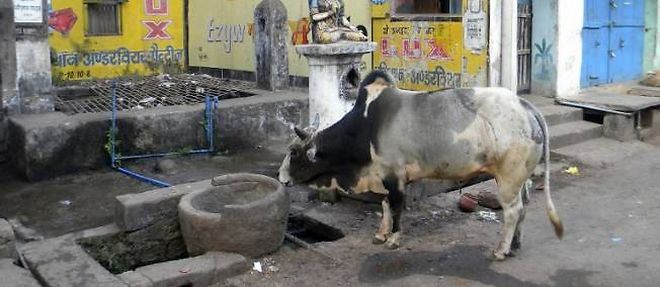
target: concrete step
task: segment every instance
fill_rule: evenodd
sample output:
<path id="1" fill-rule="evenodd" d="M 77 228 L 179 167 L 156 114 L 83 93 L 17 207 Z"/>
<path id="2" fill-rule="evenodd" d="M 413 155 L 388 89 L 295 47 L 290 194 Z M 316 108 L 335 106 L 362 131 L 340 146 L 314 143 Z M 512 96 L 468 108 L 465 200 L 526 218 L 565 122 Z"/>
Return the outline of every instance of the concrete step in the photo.
<path id="1" fill-rule="evenodd" d="M 551 150 L 585 141 L 591 139 L 601 137 L 603 130 L 601 125 L 585 121 L 575 121 L 552 126 L 549 127 L 550 136 L 550 144 Z"/>
<path id="2" fill-rule="evenodd" d="M 574 121 L 578 121 L 582 120 L 583 114 L 583 109 L 564 106 L 556 105 L 546 105 L 538 107 L 541 112 L 545 118 L 548 126 L 552 126 L 570 122 Z"/>
<path id="3" fill-rule="evenodd" d="M 521 97 L 527 100 L 534 105 L 539 108 L 543 106 L 552 105 L 556 104 L 554 98 L 550 97 L 541 96 L 539 95 L 527 94 L 525 95 L 518 95 Z"/>

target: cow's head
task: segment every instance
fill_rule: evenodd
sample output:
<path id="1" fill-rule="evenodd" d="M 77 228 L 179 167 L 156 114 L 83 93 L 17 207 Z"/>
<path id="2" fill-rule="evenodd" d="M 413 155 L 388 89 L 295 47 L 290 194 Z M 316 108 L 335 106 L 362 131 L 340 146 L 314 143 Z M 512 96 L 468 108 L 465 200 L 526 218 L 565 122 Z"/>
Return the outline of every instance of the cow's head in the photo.
<path id="1" fill-rule="evenodd" d="M 314 128 L 301 129 L 297 127 L 294 128 L 296 137 L 290 145 L 288 152 L 279 170 L 279 181 L 287 185 L 295 183 L 309 183 L 314 181 L 327 174 L 330 165 L 326 158 L 324 158 L 322 152 L 319 152 L 318 147 L 317 134 Z"/>

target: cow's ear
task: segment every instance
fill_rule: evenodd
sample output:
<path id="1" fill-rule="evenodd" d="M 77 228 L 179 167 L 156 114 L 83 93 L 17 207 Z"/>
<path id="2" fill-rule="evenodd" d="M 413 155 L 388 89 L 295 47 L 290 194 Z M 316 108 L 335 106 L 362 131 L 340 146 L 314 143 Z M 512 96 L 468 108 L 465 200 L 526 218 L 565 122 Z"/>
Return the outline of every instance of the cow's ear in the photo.
<path id="1" fill-rule="evenodd" d="M 303 130 L 297 127 L 294 127 L 294 131 L 298 137 L 299 137 L 303 140 L 306 140 L 309 136 L 309 134 Z"/>

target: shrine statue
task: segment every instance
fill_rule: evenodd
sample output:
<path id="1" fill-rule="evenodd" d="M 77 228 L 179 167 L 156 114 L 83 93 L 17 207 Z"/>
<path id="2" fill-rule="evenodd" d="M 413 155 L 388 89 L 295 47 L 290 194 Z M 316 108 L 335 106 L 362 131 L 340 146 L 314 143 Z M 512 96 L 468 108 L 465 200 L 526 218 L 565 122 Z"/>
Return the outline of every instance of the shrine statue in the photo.
<path id="1" fill-rule="evenodd" d="M 353 41 L 367 41 L 368 39 L 364 34 L 355 27 L 351 26 L 344 14 L 344 5 L 343 0 L 308 0 L 310 12 L 310 16 L 312 20 L 312 34 L 313 42 L 319 44 L 326 44 L 338 42 L 342 40 Z"/>

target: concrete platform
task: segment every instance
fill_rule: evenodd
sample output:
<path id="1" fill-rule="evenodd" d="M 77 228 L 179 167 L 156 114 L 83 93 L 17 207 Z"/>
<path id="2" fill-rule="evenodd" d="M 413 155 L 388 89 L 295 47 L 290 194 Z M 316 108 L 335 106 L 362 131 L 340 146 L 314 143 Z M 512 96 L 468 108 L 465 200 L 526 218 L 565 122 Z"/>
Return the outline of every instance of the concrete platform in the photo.
<path id="1" fill-rule="evenodd" d="M 10 118 L 9 137 L 12 139 L 9 146 L 9 156 L 13 167 L 17 172 L 30 181 L 40 180 L 89 169 L 95 169 L 109 165 L 109 158 L 106 149 L 108 143 L 107 134 L 110 128 L 110 113 L 103 113 L 67 115 L 60 113 L 15 116 Z M 285 91 L 281 92 L 266 92 L 252 97 L 222 100 L 215 112 L 215 129 L 214 138 L 216 150 L 231 149 L 244 149 L 257 146 L 265 141 L 280 138 L 287 138 L 291 133 L 290 124 L 303 125 L 307 123 L 307 95 L 298 92 Z M 192 149 L 201 149 L 207 146 L 203 125 L 205 104 L 187 106 L 173 106 L 117 113 L 117 126 L 118 154 L 127 155 L 147 154 Z"/>
<path id="2" fill-rule="evenodd" d="M 584 92 L 574 96 L 563 97 L 562 100 L 574 103 L 593 105 L 593 106 L 611 109 L 624 112 L 633 112 L 643 110 L 648 108 L 660 106 L 660 97 L 647 97 L 614 92 L 595 90 L 588 90 Z"/>

